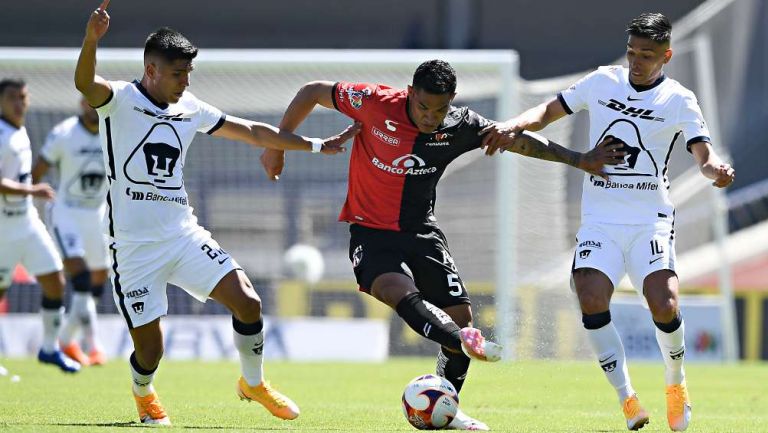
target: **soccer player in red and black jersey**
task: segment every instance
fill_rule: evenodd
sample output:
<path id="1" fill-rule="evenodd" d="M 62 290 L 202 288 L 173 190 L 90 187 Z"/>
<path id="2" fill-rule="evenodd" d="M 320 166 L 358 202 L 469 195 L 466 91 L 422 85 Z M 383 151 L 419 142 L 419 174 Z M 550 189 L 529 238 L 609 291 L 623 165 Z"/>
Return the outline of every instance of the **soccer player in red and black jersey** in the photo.
<path id="1" fill-rule="evenodd" d="M 294 131 L 317 104 L 335 109 L 363 124 L 362 132 L 355 137 L 350 163 L 348 196 L 339 219 L 350 223 L 351 240 L 349 254 L 360 289 L 393 308 L 413 330 L 442 346 L 437 358 L 437 373 L 451 381 L 458 391 L 462 387 L 471 358 L 487 361 L 498 361 L 502 347 L 484 339 L 479 330 L 472 327 L 472 315 L 468 293 L 460 277 L 444 236 L 433 213 L 436 195 L 436 185 L 448 164 L 462 154 L 481 147 L 480 131 L 492 122 L 465 107 L 455 107 L 450 104 L 455 96 L 456 78 L 453 68 L 445 61 L 433 60 L 421 64 L 415 72 L 412 85 L 405 90 L 391 88 L 381 84 L 315 81 L 303 86 L 285 112 L 280 129 Z M 540 138 L 526 135 L 527 141 L 515 151 L 526 155 L 570 164 L 600 175 L 605 163 L 611 163 L 613 147 L 601 145 L 592 153 L 582 155 Z M 261 158 L 268 175 L 276 179 L 283 167 L 283 152 L 266 151 Z M 448 428 L 467 430 L 489 430 L 486 425 L 460 412 Z"/>

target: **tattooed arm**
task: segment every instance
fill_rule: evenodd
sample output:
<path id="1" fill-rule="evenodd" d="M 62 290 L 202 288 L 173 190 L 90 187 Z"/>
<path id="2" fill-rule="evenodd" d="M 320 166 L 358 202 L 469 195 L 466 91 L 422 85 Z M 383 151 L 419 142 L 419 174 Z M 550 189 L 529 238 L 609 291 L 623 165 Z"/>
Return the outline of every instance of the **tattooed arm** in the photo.
<path id="1" fill-rule="evenodd" d="M 604 165 L 615 165 L 623 162 L 626 152 L 617 150 L 624 144 L 613 142 L 612 138 L 606 138 L 593 149 L 585 153 L 578 152 L 570 150 L 538 134 L 526 130 L 519 134 L 507 145 L 502 147 L 502 151 L 511 151 L 529 157 L 566 164 L 585 171 L 591 174 L 605 178 L 606 176 L 603 170 Z"/>

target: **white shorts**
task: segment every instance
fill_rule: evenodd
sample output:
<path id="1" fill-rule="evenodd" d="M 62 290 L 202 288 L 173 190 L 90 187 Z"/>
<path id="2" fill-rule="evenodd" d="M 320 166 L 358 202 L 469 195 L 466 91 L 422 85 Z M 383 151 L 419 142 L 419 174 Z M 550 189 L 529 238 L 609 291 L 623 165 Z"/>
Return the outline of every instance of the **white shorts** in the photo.
<path id="1" fill-rule="evenodd" d="M 131 329 L 141 326 L 167 314 L 168 308 L 168 300 L 166 294 L 166 286 L 169 282 L 181 288 L 201 302 L 205 302 L 219 281 L 230 272 L 242 268 L 219 245 L 206 230 L 198 226 L 197 229 L 176 239 L 156 242 L 115 242 L 110 245 L 113 262 L 113 273 L 112 278 L 114 299 L 118 309 Z"/>
<path id="2" fill-rule="evenodd" d="M 61 260 L 53 241 L 39 217 L 17 217 L 21 219 L 15 221 L 11 218 L 0 221 L 0 288 L 6 288 L 10 286 L 12 281 L 12 273 L 17 263 L 21 263 L 31 275 L 39 276 L 49 274 L 63 269 Z"/>
<path id="3" fill-rule="evenodd" d="M 577 233 L 577 246 L 574 256 L 573 269 L 586 268 L 593 268 L 602 272 L 610 279 L 614 287 L 618 286 L 625 273 L 629 276 L 631 282 L 638 294 L 643 296 L 643 284 L 645 277 L 656 271 L 666 269 L 675 272 L 675 258 L 674 229 L 670 222 L 661 222 L 651 225 L 584 224 Z"/>
<path id="4" fill-rule="evenodd" d="M 63 258 L 83 258 L 90 270 L 97 270 L 108 269 L 110 265 L 108 242 L 105 232 L 105 208 L 89 209 L 72 208 L 62 204 L 53 204 L 47 210 L 49 230 Z"/>

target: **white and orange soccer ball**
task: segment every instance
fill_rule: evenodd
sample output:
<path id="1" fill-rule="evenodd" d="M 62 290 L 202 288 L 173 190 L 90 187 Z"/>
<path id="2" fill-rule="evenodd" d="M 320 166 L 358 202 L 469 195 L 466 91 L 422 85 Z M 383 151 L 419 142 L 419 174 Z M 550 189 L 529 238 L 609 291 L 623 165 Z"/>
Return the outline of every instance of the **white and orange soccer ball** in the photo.
<path id="1" fill-rule="evenodd" d="M 454 386 L 447 379 L 431 374 L 415 377 L 406 387 L 402 397 L 402 406 L 404 414 L 409 423 L 419 430 L 430 430 L 444 428 L 454 419 L 457 413 L 459 403 L 458 394 Z"/>

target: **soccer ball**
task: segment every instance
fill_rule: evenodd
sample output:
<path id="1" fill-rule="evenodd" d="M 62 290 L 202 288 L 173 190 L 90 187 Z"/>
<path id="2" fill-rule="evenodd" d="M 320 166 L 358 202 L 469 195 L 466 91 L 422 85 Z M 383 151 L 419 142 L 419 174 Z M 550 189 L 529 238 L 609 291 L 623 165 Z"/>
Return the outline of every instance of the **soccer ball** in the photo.
<path id="1" fill-rule="evenodd" d="M 441 429 L 445 427 L 455 418 L 459 403 L 458 394 L 454 386 L 447 379 L 431 374 L 415 377 L 406 387 L 402 397 L 402 406 L 404 414 L 409 423 L 418 429 L 423 430 Z"/>
<path id="2" fill-rule="evenodd" d="M 313 284 L 317 283 L 323 276 L 325 266 L 322 254 L 316 247 L 304 244 L 295 244 L 286 251 L 283 258 L 284 266 L 287 273 L 290 277 L 300 280 L 306 283 Z"/>

